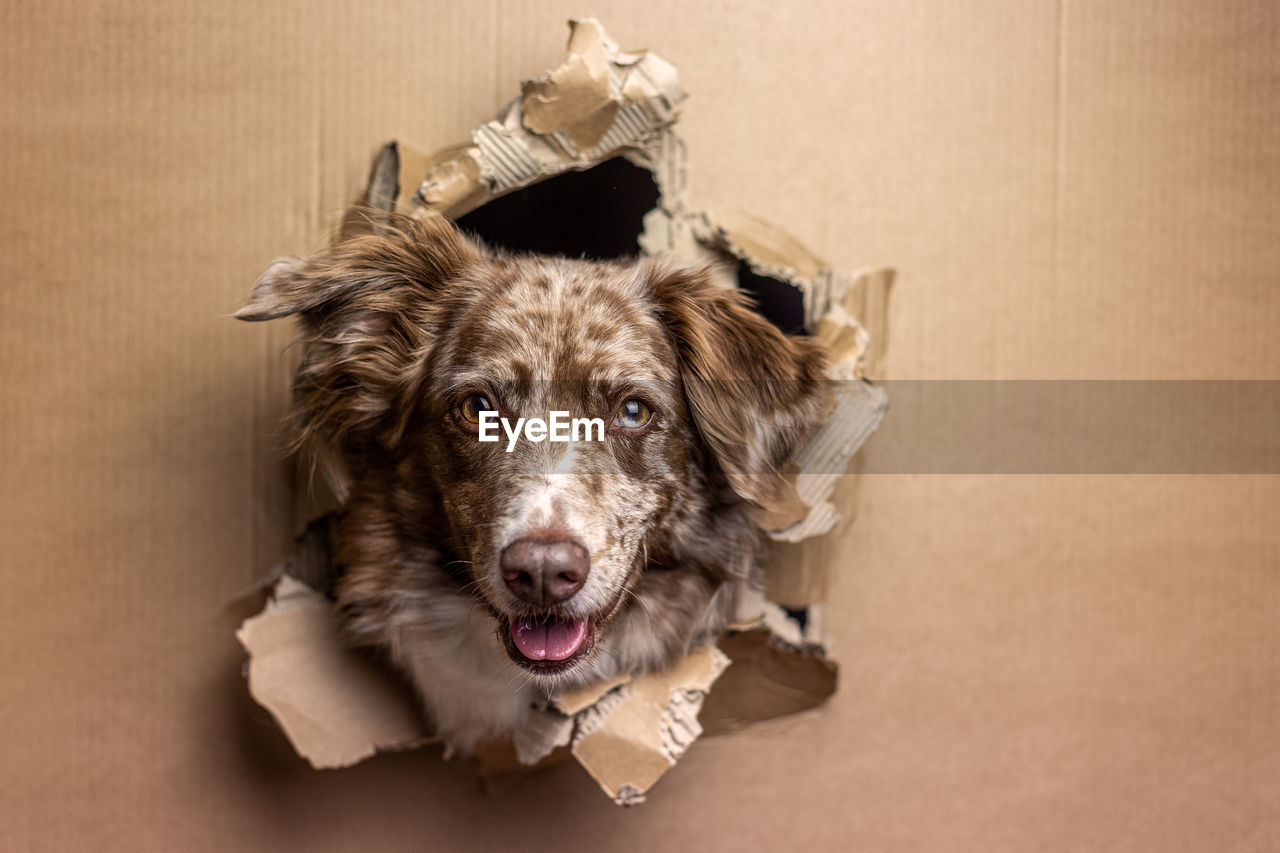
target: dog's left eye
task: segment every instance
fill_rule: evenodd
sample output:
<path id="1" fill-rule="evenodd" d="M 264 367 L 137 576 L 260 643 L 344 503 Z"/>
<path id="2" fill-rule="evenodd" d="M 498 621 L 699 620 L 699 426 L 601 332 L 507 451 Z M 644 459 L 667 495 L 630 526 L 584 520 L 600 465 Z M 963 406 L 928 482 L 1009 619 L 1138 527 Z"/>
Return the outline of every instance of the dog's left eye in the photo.
<path id="1" fill-rule="evenodd" d="M 653 417 L 653 413 L 647 404 L 639 400 L 632 399 L 624 402 L 619 408 L 615 416 L 614 423 L 626 429 L 640 429 L 647 425 Z"/>
<path id="2" fill-rule="evenodd" d="M 475 393 L 468 396 L 460 403 L 458 409 L 463 419 L 472 424 L 478 424 L 480 420 L 480 413 L 486 411 L 493 411 L 497 409 L 484 394 Z"/>

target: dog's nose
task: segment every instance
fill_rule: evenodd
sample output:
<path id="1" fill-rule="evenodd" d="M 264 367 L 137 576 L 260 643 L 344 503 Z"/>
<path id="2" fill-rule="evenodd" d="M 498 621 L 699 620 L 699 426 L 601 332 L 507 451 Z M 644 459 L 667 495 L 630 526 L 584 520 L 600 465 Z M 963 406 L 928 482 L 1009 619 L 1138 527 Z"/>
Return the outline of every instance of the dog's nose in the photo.
<path id="1" fill-rule="evenodd" d="M 543 607 L 569 598 L 583 586 L 589 571 L 589 555 L 585 548 L 576 541 L 568 540 L 549 541 L 536 538 L 522 538 L 505 547 L 500 556 L 500 565 L 506 585 L 524 601 Z"/>

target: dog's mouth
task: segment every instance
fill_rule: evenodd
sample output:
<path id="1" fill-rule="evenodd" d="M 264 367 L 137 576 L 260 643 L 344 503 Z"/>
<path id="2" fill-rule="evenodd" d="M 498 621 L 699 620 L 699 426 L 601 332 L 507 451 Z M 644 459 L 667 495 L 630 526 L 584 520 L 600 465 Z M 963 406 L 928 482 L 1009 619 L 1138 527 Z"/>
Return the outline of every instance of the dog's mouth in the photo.
<path id="1" fill-rule="evenodd" d="M 571 669 L 590 653 L 595 641 L 595 620 L 582 618 L 563 619 L 548 613 L 535 616 L 505 621 L 504 638 L 507 652 L 513 661 L 527 669 L 543 674 L 553 674 Z"/>
<path id="2" fill-rule="evenodd" d="M 545 675 L 553 675 L 569 671 L 590 655 L 596 643 L 599 628 L 613 617 L 620 606 L 626 589 L 624 584 L 607 607 L 590 617 L 564 617 L 548 612 L 531 616 L 509 617 L 496 612 L 505 648 L 512 661 L 529 671 Z"/>

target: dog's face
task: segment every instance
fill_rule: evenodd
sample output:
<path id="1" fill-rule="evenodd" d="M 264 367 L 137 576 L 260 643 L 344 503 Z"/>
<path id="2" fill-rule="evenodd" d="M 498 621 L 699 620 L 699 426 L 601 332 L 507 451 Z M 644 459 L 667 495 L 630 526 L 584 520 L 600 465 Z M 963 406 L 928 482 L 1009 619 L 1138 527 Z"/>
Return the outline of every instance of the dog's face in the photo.
<path id="1" fill-rule="evenodd" d="M 743 572 L 734 550 L 748 547 L 724 518 L 770 503 L 780 482 L 775 472 L 824 407 L 822 356 L 815 346 L 783 336 L 702 270 L 653 262 L 603 263 L 525 256 L 489 256 L 463 239 L 444 220 L 428 219 L 354 241 L 316 258 L 280 261 L 262 277 L 242 317 L 254 320 L 301 313 L 306 351 L 296 384 L 298 432 L 318 437 L 343 453 L 353 474 L 376 481 L 366 493 L 404 496 L 377 498 L 402 539 L 435 541 L 442 565 L 492 613 L 505 654 L 536 677 L 560 678 L 594 656 L 614 623 L 631 608 L 649 608 L 645 620 L 672 649 L 694 629 L 651 609 L 684 606 L 693 587 L 653 577 L 654 571 L 723 579 Z M 396 576 L 372 565 L 351 567 L 354 586 Z M 528 422 L 563 419 L 555 441 Z"/>
<path id="2" fill-rule="evenodd" d="M 455 280 L 439 304 L 448 317 L 421 367 L 421 382 L 414 396 L 419 412 L 402 447 L 416 469 L 431 473 L 453 531 L 460 533 L 459 558 L 469 561 L 478 592 L 500 622 L 504 645 L 514 661 L 536 673 L 561 673 L 586 657 L 642 569 L 646 543 L 680 497 L 681 483 L 699 470 L 694 463 L 695 438 L 681 390 L 675 347 L 655 312 L 646 281 L 637 266 L 525 258 L 492 260 Z M 553 412 L 564 413 L 566 441 L 534 440 L 514 426 L 535 418 L 549 422 Z M 486 412 L 494 412 L 507 426 L 487 430 L 497 441 L 479 441 Z M 572 440 L 572 419 L 596 420 L 579 426 L 577 441 Z"/>

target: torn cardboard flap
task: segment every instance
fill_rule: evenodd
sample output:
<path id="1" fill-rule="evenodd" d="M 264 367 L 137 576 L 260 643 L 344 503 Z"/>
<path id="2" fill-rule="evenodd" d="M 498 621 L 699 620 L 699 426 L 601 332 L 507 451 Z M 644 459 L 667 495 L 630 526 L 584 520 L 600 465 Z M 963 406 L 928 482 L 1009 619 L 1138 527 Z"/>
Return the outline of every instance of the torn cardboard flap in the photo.
<path id="1" fill-rule="evenodd" d="M 453 215 L 460 215 L 477 207 L 486 200 L 487 192 L 481 177 L 483 166 L 480 149 L 474 145 L 457 149 L 452 149 L 430 159 L 407 148 L 401 148 L 400 186 L 414 177 L 421 182 L 419 190 L 423 203 L 438 209 L 451 211 Z M 425 162 L 427 169 L 420 168 Z"/>
<path id="2" fill-rule="evenodd" d="M 559 131 L 567 131 L 578 148 L 592 148 L 598 143 L 615 120 L 620 104 L 610 91 L 610 68 L 602 28 L 594 21 L 572 23 L 567 56 L 561 66 L 537 79 L 524 82 L 522 87 L 524 100 L 523 121 L 526 128 L 537 134 L 549 134 Z"/>
<path id="3" fill-rule="evenodd" d="M 835 393 L 831 413 L 794 455 L 782 472 L 784 499 L 756 519 L 778 548 L 765 562 L 765 589 L 738 584 L 734 628 L 713 647 L 699 648 L 665 672 L 628 676 L 548 698 L 508 740 L 487 745 L 478 752 L 486 780 L 506 779 L 522 769 L 572 755 L 617 803 L 636 803 L 705 729 L 715 732 L 815 706 L 835 692 L 837 666 L 824 652 L 826 577 L 838 567 L 825 543 L 848 507 L 837 506 L 836 487 L 855 454 L 884 417 L 887 395 L 868 380 L 881 375 L 891 270 L 850 273 L 836 270 L 785 232 L 747 213 L 694 211 L 689 204 L 687 148 L 673 127 L 684 92 L 675 68 L 650 52 L 626 53 L 608 38 L 597 20 L 572 21 L 566 58 L 558 67 L 522 85 L 521 95 L 473 133 L 469 143 L 426 155 L 394 141 L 378 154 L 363 199 L 365 214 L 345 220 L 341 238 L 378 227 L 388 214 L 460 217 L 507 194 L 620 157 L 651 173 L 658 195 L 656 205 L 642 215 L 636 248 L 712 265 L 721 284 L 735 288 L 739 265 L 794 290 L 803 306 L 803 326 L 827 347 Z M 410 747 L 428 737 L 406 690 L 340 643 L 328 599 L 286 576 L 265 612 L 244 624 L 239 635 L 250 655 L 250 689 L 276 717 L 297 749 L 316 766 L 343 766 L 380 750 Z M 320 464 L 334 495 L 347 494 L 347 475 L 337 466 Z M 332 589 L 331 565 L 305 576 L 319 589 Z M 308 564 L 300 557 L 281 569 Z"/>
<path id="4" fill-rule="evenodd" d="M 633 144 L 674 120 L 675 110 L 685 96 L 674 67 L 649 52 L 634 54 L 622 52 L 594 18 L 570 21 L 571 32 L 564 62 L 551 72 L 522 84 L 523 126 L 534 134 L 555 139 L 569 156 L 578 159 L 602 159 L 626 144 Z"/>
<path id="5" fill-rule="evenodd" d="M 426 158 L 426 171 L 400 173 L 400 186 L 410 210 L 431 210 L 455 218 L 493 198 L 570 169 L 584 169 L 626 151 L 646 151 L 649 158 L 661 155 L 665 145 L 660 139 L 662 130 L 675 120 L 677 107 L 686 98 L 674 67 L 652 53 L 629 54 L 620 50 L 594 18 L 570 22 L 571 33 L 565 60 L 555 70 L 522 84 L 522 96 L 508 104 L 496 118 L 472 132 L 472 146 L 450 149 Z M 402 164 L 419 169 L 423 164 L 418 156 L 401 157 Z"/>
<path id="6" fill-rule="evenodd" d="M 835 383 L 836 404 L 832 415 L 797 451 L 793 458 L 795 491 L 801 501 L 810 508 L 807 514 L 790 525 L 769 531 L 770 537 L 779 541 L 796 542 L 826 533 L 833 529 L 839 517 L 837 509 L 828 501 L 853 456 L 880 424 L 888 407 L 888 398 L 884 390 L 868 382 L 850 381 Z"/>
<path id="7" fill-rule="evenodd" d="M 793 543 L 830 532 L 840 520 L 839 512 L 829 500 L 839 478 L 845 474 L 852 459 L 882 421 L 888 407 L 887 393 L 863 378 L 872 338 L 851 308 L 861 305 L 872 291 L 880 304 L 885 304 L 893 276 L 887 270 L 863 274 L 843 284 L 841 298 L 833 303 L 817 321 L 814 337 L 826 346 L 829 360 L 828 376 L 833 382 L 835 404 L 826 419 L 794 453 L 784 474 L 787 486 L 784 499 L 757 519 L 772 539 Z"/>
<path id="8" fill-rule="evenodd" d="M 667 670 L 643 674 L 633 678 L 624 677 L 551 697 L 546 708 L 534 709 L 527 722 L 513 737 L 514 754 L 520 763 L 529 767 L 553 758 L 557 750 L 568 745 L 569 752 L 615 802 L 626 806 L 643 802 L 645 794 L 703 732 L 697 716 L 712 685 L 730 664 L 729 658 L 715 646 L 701 646 Z M 511 773 L 500 750 L 482 756 L 486 777 L 506 777 Z"/>
<path id="9" fill-rule="evenodd" d="M 697 719 L 702 703 L 713 684 L 731 661 L 715 646 L 701 646 L 669 670 L 645 674 L 613 690 L 578 714 L 577 728 L 571 747 L 574 757 L 618 804 L 630 805 L 642 802 L 645 793 L 678 760 L 703 731 Z"/>
<path id="10" fill-rule="evenodd" d="M 826 268 L 827 264 L 789 235 L 772 225 L 748 213 L 734 209 L 725 209 L 714 215 L 707 213 L 694 219 L 695 229 L 701 232 L 701 241 L 718 244 L 735 257 L 748 262 L 757 272 L 782 280 L 789 280 L 797 278 L 814 279 Z"/>
<path id="11" fill-rule="evenodd" d="M 245 621 L 236 636 L 249 655 L 248 673 L 249 689 L 254 698 L 271 712 L 299 754 L 317 768 L 345 767 L 358 762 L 380 751 L 409 748 L 427 743 L 431 739 L 419 711 L 405 690 L 364 656 L 349 648 L 338 635 L 331 601 L 311 587 L 287 575 L 277 583 L 272 599 L 261 613 Z"/>

